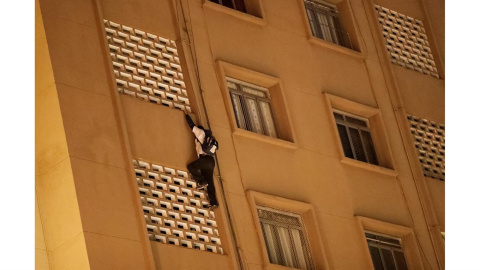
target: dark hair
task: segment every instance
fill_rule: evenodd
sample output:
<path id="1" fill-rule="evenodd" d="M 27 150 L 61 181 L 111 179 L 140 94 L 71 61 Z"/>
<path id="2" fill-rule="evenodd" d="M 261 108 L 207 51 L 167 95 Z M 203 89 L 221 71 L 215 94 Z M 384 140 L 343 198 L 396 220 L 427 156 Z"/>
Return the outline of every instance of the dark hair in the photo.
<path id="1" fill-rule="evenodd" d="M 200 129 L 205 130 L 203 126 L 199 125 L 201 126 L 196 126 Z"/>

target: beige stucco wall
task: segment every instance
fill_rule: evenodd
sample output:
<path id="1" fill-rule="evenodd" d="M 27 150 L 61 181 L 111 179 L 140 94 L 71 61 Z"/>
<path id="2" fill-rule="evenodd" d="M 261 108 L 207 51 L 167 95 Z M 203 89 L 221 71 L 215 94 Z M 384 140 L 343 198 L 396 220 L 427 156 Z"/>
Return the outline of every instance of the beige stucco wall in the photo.
<path id="1" fill-rule="evenodd" d="M 407 113 L 444 123 L 444 81 L 390 64 L 383 58 L 384 49 L 378 39 L 370 1 L 350 0 L 352 28 L 361 53 L 340 51 L 308 40 L 301 0 L 259 0 L 263 9 L 263 20 L 253 19 L 247 15 L 232 16 L 232 11 L 210 7 L 200 0 L 162 1 L 102 0 L 76 1 L 40 0 L 37 4 L 36 85 L 36 150 L 37 200 L 38 204 L 36 232 L 37 268 L 43 269 L 80 269 L 235 269 L 237 255 L 246 269 L 263 269 L 265 260 L 246 191 L 250 190 L 307 203 L 313 206 L 319 229 L 319 238 L 309 240 L 322 242 L 329 269 L 369 269 L 371 264 L 365 240 L 355 218 L 361 216 L 413 228 L 420 251 L 420 262 L 427 269 L 444 269 L 440 243 L 432 239 L 432 226 L 444 231 L 444 182 L 420 177 L 411 164 L 414 151 L 406 144 L 408 128 L 397 120 Z M 102 19 L 107 19 L 178 41 L 187 86 L 199 122 L 206 126 L 205 110 L 210 126 L 221 146 L 216 158 L 225 196 L 219 190 L 220 202 L 226 201 L 231 217 L 230 225 L 225 205 L 219 208 L 220 231 L 226 255 L 211 254 L 148 241 L 130 159 L 135 156 L 182 169 L 195 158 L 192 136 L 181 112 L 117 94 L 104 39 Z M 232 133 L 228 99 L 224 99 L 218 60 L 280 79 L 295 139 L 294 148 Z M 378 109 L 381 115 L 395 170 L 388 174 L 372 169 L 352 166 L 341 162 L 341 153 L 324 92 Z M 443 12 L 434 1 L 411 0 L 404 2 L 382 0 L 375 3 L 428 22 L 436 49 L 437 68 L 443 61 Z M 200 75 L 200 89 L 195 77 L 195 61 Z M 188 46 L 193 46 L 194 62 Z"/>
<path id="2" fill-rule="evenodd" d="M 234 200 L 244 200 L 243 190 L 252 190 L 309 203 L 315 207 L 327 248 L 328 260 L 333 269 L 363 269 L 368 266 L 360 264 L 365 254 L 359 246 L 364 241 L 354 228 L 353 216 L 359 215 L 415 228 L 424 253 L 424 263 L 438 267 L 424 218 L 398 127 L 381 65 L 373 38 L 374 33 L 367 21 L 365 7 L 361 1 L 350 1 L 363 44 L 364 60 L 329 49 L 310 42 L 305 38 L 305 26 L 300 15 L 302 11 L 297 1 L 263 1 L 265 26 L 259 26 L 207 7 L 191 8 L 191 20 L 196 22 L 193 27 L 193 35 L 197 47 L 203 48 L 210 44 L 212 57 L 205 57 L 203 51 L 197 51 L 203 86 L 206 96 L 207 111 L 215 134 L 222 134 L 222 146 L 235 149 L 235 153 L 222 151 L 218 153 L 222 175 Z M 225 116 L 227 112 L 219 87 L 215 73 L 214 60 L 219 60 L 279 78 L 283 85 L 299 148 L 293 150 L 239 136 L 230 137 L 230 126 Z M 386 176 L 375 172 L 340 164 L 338 147 L 335 142 L 335 133 L 328 121 L 329 117 L 325 102 L 322 98 L 323 91 L 373 107 L 378 107 L 383 117 L 398 177 Z M 398 88 L 409 112 L 443 123 L 443 81 L 398 67 L 393 67 L 398 84 Z M 386 6 L 409 14 L 415 10 L 411 16 L 424 18 L 418 3 L 405 10 L 406 4 L 381 3 Z M 243 218 L 242 224 L 234 224 L 239 228 L 252 227 L 251 222 Z M 257 254 L 248 254 L 252 264 L 261 262 Z M 249 211 L 238 204 L 233 213 Z M 238 167 L 241 174 L 231 175 L 232 167 Z M 349 239 L 349 245 L 341 244 L 343 239 Z M 246 232 L 240 239 L 250 239 Z M 249 245 L 246 240 L 241 245 Z M 352 260 L 345 260 L 348 255 Z"/>
<path id="3" fill-rule="evenodd" d="M 127 171 L 125 150 L 118 118 L 115 114 L 115 100 L 112 95 L 103 43 L 98 25 L 95 1 L 38 1 L 37 6 L 37 17 L 44 25 L 37 23 L 37 39 L 43 42 L 36 47 L 43 53 L 37 55 L 36 124 L 37 128 L 36 143 L 37 176 L 36 185 L 39 210 L 51 269 L 102 269 L 123 267 L 141 269 L 148 268 L 150 248 L 138 215 L 140 211 Z M 44 91 L 37 83 L 48 85 Z M 45 78 L 50 78 L 49 83 L 42 83 Z M 45 37 L 40 36 L 45 28 Z M 44 54 L 50 57 L 39 58 Z"/>

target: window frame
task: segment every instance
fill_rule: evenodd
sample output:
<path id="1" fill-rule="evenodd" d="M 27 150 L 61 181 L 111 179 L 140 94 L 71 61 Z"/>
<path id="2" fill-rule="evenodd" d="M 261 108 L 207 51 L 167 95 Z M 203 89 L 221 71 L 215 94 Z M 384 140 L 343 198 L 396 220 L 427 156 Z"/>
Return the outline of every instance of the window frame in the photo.
<path id="1" fill-rule="evenodd" d="M 356 102 L 327 93 L 323 92 L 326 101 L 329 118 L 336 142 L 340 160 L 342 163 L 377 172 L 385 175 L 397 177 L 398 173 L 395 169 L 393 156 L 391 152 L 390 145 L 379 109 L 370 107 Z M 367 119 L 370 126 L 370 131 L 374 147 L 378 162 L 378 165 L 368 163 L 350 158 L 345 156 L 342 144 L 334 115 L 334 110 L 338 110 L 359 117 Z"/>
<path id="2" fill-rule="evenodd" d="M 285 212 L 292 213 L 300 216 L 305 232 L 306 237 L 309 244 L 313 262 L 315 269 L 321 269 L 328 270 L 329 266 L 322 237 L 320 232 L 314 207 L 310 204 L 276 196 L 262 193 L 247 189 L 246 194 L 252 214 L 261 248 L 262 254 L 263 268 L 269 270 L 290 270 L 295 268 L 270 263 L 268 252 L 259 217 L 257 211 L 257 207 L 260 206 L 276 210 L 283 214 Z"/>
<path id="3" fill-rule="evenodd" d="M 405 266 L 407 267 L 407 269 L 403 269 L 408 270 L 408 268 L 403 248 L 403 244 L 401 238 L 383 234 L 376 232 L 365 230 L 365 236 L 373 264 L 376 265 L 370 250 L 371 247 L 376 248 L 380 250 L 390 250 L 392 257 L 396 270 L 403 270 L 398 268 L 397 263 L 397 259 L 395 255 L 394 256 L 394 251 L 401 252 Z M 399 244 L 387 243 L 382 243 L 382 241 L 377 239 L 370 239 L 366 234 L 371 234 L 373 235 L 391 239 L 396 240 L 400 243 Z M 380 262 L 385 269 L 385 264 L 384 255 L 379 251 L 380 258 Z"/>
<path id="4" fill-rule="evenodd" d="M 233 99 L 232 94 L 235 94 L 241 97 L 240 101 L 242 109 L 242 116 L 245 120 L 245 128 L 239 127 L 239 120 L 236 113 L 234 107 L 234 114 L 236 119 L 237 127 L 246 130 L 274 138 L 278 137 L 277 127 L 275 113 L 274 109 L 271 103 L 270 93 L 267 88 L 255 85 L 239 80 L 230 77 L 226 77 L 228 89 L 233 107 Z M 251 111 L 246 104 L 246 100 L 247 98 L 255 100 L 255 105 L 259 112 L 260 121 L 262 133 L 255 132 L 254 130 L 253 123 L 251 123 Z M 264 102 L 268 104 L 270 109 L 270 112 L 272 116 L 273 127 L 275 134 L 275 136 L 268 135 L 267 126 L 267 122 L 262 113 L 260 102 Z M 249 87 L 255 90 L 264 92 L 266 95 L 266 97 L 262 97 L 243 91 L 242 89 L 244 86 Z M 229 82 L 237 85 L 241 90 L 235 90 L 228 87 Z"/>
<path id="5" fill-rule="evenodd" d="M 365 234 L 365 232 L 372 232 L 375 234 L 392 238 L 398 238 L 402 244 L 402 248 L 408 270 L 416 269 L 414 270 L 424 270 L 424 268 L 415 234 L 412 228 L 390 223 L 361 216 L 355 216 L 359 230 L 363 236 L 364 256 L 369 257 L 368 264 L 370 265 L 370 269 L 374 269 L 373 261 L 372 261 L 369 248 Z"/>
<path id="6" fill-rule="evenodd" d="M 307 9 L 304 0 L 296 0 L 300 8 L 303 19 L 304 28 L 306 37 L 309 42 L 317 46 L 350 56 L 359 61 L 363 61 L 366 55 L 365 56 L 366 46 L 359 39 L 359 28 L 356 21 L 354 19 L 352 8 L 349 0 L 344 0 L 334 4 L 332 4 L 326 1 L 316 1 L 331 6 L 336 6 L 338 11 L 342 14 L 339 19 L 341 25 L 342 31 L 347 32 L 350 38 L 350 48 L 339 45 L 320 38 L 313 35 L 313 33 L 307 13 Z"/>
<path id="7" fill-rule="evenodd" d="M 340 17 L 340 13 L 336 5 L 321 1 L 309 0 L 304 0 L 305 9 L 311 32 L 314 37 L 321 39 L 352 50 L 352 45 L 349 33 L 343 28 L 342 23 Z M 308 10 L 312 12 L 316 15 L 320 13 L 326 16 L 328 25 L 324 25 L 328 30 L 330 36 L 336 36 L 337 42 L 333 41 L 333 37 L 329 40 L 325 38 L 326 34 L 327 33 L 323 33 L 323 28 L 317 16 L 314 16 L 313 22 L 310 18 Z M 314 30 L 315 30 L 324 37 L 322 37 L 315 35 Z M 312 22 L 315 27 L 316 28 L 312 28 Z M 330 24 L 333 23 L 333 26 Z M 345 36 L 347 37 L 345 40 Z"/>
<path id="8" fill-rule="evenodd" d="M 351 123 L 347 121 L 343 120 L 339 123 L 337 118 L 334 116 L 335 121 L 337 125 L 342 125 L 346 127 L 347 134 L 349 143 L 352 149 L 353 159 L 360 161 L 356 156 L 357 156 L 354 150 L 354 146 L 352 140 L 352 136 L 349 128 L 353 128 L 359 130 L 364 131 L 369 133 L 372 146 L 374 151 L 376 163 L 371 163 L 367 154 L 367 150 L 365 145 L 361 139 L 363 152 L 367 161 L 361 161 L 371 164 L 375 165 L 379 165 L 374 143 L 373 140 L 371 128 L 368 118 L 363 117 L 353 114 L 336 109 L 333 109 L 333 113 L 341 114 L 343 116 L 353 118 L 365 122 L 367 126 L 362 126 Z M 361 132 L 359 132 L 360 137 L 363 139 Z M 342 148 L 344 151 L 345 156 L 345 149 L 343 149 L 343 141 L 342 143 Z M 339 135 L 340 139 L 341 141 L 341 137 Z M 337 129 L 338 132 L 338 126 Z"/>
<path id="9" fill-rule="evenodd" d="M 257 205 L 257 216 L 259 211 L 260 210 L 271 212 L 296 218 L 300 225 L 300 226 L 279 222 L 264 219 L 259 216 L 260 225 L 262 229 L 262 233 L 264 238 L 264 242 L 268 242 L 265 232 L 264 225 L 267 224 L 273 226 L 278 235 L 278 228 L 283 227 L 287 229 L 289 236 L 289 249 L 293 251 L 292 253 L 296 254 L 297 247 L 303 251 L 304 260 L 304 264 L 307 265 L 315 266 L 313 259 L 313 257 L 308 239 L 308 235 L 306 231 L 302 217 L 298 214 L 260 205 Z M 295 245 L 292 234 L 292 230 L 296 230 L 300 232 L 300 246 Z M 271 255 L 271 251 L 269 252 L 268 244 L 266 243 L 267 249 L 267 254 L 268 254 L 270 263 L 273 264 L 270 259 Z M 298 256 L 294 257 L 298 260 L 291 263 L 295 263 L 300 264 Z M 283 264 L 276 264 L 281 266 L 290 267 Z M 275 250 L 275 255 L 278 256 L 278 250 Z"/>

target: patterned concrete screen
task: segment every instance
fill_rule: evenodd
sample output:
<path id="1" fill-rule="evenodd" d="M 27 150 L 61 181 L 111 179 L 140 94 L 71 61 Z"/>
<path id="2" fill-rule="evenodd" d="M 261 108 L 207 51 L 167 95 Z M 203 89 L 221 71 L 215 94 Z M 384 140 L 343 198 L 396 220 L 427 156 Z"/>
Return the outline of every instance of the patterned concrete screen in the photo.
<path id="1" fill-rule="evenodd" d="M 410 129 L 422 168 L 425 176 L 441 180 L 445 180 L 445 125 L 417 117 L 409 114 L 407 117 L 410 124 Z"/>
<path id="2" fill-rule="evenodd" d="M 378 20 L 382 28 L 382 32 L 390 58 L 391 62 L 397 65 L 429 75 L 439 78 L 438 73 L 422 21 L 410 17 L 380 6 L 375 5 L 375 9 L 378 16 Z"/>
<path id="3" fill-rule="evenodd" d="M 173 245 L 223 254 L 222 248 L 214 212 L 207 208 L 208 203 L 206 191 L 196 189 L 196 182 L 189 177 L 189 173 L 161 165 L 147 162 L 140 159 L 133 160 L 138 185 L 148 232 L 150 240 Z"/>
<path id="4" fill-rule="evenodd" d="M 191 112 L 190 104 L 185 87 L 184 77 L 175 42 L 171 40 L 149 33 L 110 21 L 104 19 L 104 25 L 107 37 L 110 53 L 115 75 L 118 92 L 156 104 Z"/>

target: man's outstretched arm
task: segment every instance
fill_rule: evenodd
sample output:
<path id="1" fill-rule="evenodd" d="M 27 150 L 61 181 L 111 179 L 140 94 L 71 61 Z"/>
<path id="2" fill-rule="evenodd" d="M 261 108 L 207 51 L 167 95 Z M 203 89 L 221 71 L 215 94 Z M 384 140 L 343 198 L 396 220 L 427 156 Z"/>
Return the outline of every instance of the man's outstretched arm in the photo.
<path id="1" fill-rule="evenodd" d="M 185 114 L 185 117 L 189 126 L 192 131 L 195 126 L 194 122 L 193 121 L 189 115 L 187 114 Z"/>

